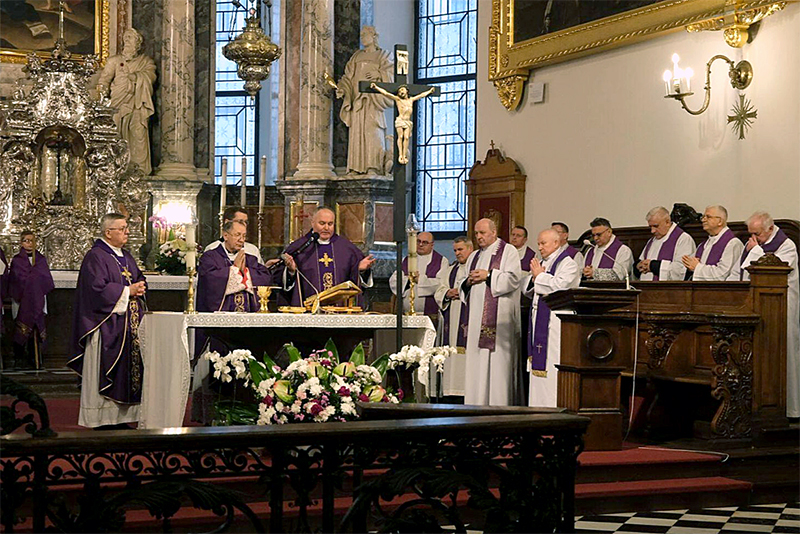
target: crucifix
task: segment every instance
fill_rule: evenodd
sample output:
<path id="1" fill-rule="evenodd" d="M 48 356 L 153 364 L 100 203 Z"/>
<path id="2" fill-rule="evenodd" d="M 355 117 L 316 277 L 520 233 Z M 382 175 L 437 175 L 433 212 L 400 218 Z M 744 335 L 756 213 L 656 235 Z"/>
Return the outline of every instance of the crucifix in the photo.
<path id="1" fill-rule="evenodd" d="M 414 101 L 429 95 L 437 96 L 441 93 L 438 87 L 413 84 L 408 84 L 409 53 L 406 45 L 394 45 L 394 83 L 359 81 L 359 92 L 380 93 L 395 100 L 395 123 L 397 138 L 394 150 L 393 176 L 394 180 L 394 238 L 396 245 L 396 258 L 397 280 L 396 337 L 397 351 L 403 346 L 402 330 L 403 320 L 403 297 L 402 248 L 406 238 L 405 224 L 406 216 L 406 165 L 408 161 L 408 148 L 413 124 L 411 117 Z"/>

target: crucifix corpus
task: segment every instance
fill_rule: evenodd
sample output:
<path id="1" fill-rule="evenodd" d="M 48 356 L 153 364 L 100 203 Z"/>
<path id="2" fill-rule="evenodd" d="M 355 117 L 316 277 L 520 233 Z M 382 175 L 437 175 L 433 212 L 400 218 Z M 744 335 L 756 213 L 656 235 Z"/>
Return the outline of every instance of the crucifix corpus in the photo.
<path id="1" fill-rule="evenodd" d="M 398 352 L 403 344 L 402 332 L 403 318 L 403 297 L 402 248 L 406 238 L 405 224 L 406 190 L 406 165 L 409 160 L 409 146 L 413 124 L 411 117 L 413 110 L 413 102 L 428 96 L 439 96 L 440 90 L 438 86 L 408 84 L 407 76 L 409 64 L 408 50 L 406 45 L 394 45 L 394 83 L 359 81 L 359 91 L 363 93 L 380 93 L 395 101 L 395 125 L 397 138 L 394 150 L 393 176 L 394 180 L 394 239 L 396 243 L 397 301 L 396 315 L 397 319 L 396 334 L 396 343 Z"/>

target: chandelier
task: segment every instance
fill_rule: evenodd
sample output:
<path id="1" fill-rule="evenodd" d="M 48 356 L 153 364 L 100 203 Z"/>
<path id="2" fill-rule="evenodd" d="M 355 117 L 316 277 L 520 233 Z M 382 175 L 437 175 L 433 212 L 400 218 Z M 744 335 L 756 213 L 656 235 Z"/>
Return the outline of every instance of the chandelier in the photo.
<path id="1" fill-rule="evenodd" d="M 271 64 L 280 57 L 282 51 L 280 47 L 272 42 L 269 35 L 265 34 L 260 25 L 260 9 L 250 8 L 243 31 L 225 46 L 222 51 L 224 56 L 237 64 L 237 74 L 239 78 L 245 81 L 244 89 L 253 99 L 262 87 L 260 82 L 268 77 Z M 242 7 L 240 3 L 234 0 L 232 3 L 238 7 Z M 268 7 L 271 7 L 269 2 L 265 1 Z"/>

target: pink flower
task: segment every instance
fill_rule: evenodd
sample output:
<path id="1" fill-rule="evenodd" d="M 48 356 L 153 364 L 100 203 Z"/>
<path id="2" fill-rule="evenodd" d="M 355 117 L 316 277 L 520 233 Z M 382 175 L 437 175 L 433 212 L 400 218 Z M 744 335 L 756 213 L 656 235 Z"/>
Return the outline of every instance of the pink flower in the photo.
<path id="1" fill-rule="evenodd" d="M 363 402 L 369 402 L 369 397 L 363 393 L 359 395 L 358 400 L 362 401 Z"/>
<path id="2" fill-rule="evenodd" d="M 338 391 L 338 394 L 341 396 L 350 396 L 351 393 L 349 389 L 345 386 L 341 386 Z"/>
<path id="3" fill-rule="evenodd" d="M 274 403 L 274 401 L 272 397 L 268 395 L 264 397 L 263 402 L 269 407 L 271 407 Z"/>
<path id="4" fill-rule="evenodd" d="M 397 395 L 398 399 L 402 401 L 404 397 L 404 393 L 402 389 L 399 389 Z"/>
<path id="5" fill-rule="evenodd" d="M 310 409 L 310 413 L 314 416 L 318 415 L 322 410 L 323 412 L 323 408 L 320 404 L 314 403 L 313 403 Z"/>

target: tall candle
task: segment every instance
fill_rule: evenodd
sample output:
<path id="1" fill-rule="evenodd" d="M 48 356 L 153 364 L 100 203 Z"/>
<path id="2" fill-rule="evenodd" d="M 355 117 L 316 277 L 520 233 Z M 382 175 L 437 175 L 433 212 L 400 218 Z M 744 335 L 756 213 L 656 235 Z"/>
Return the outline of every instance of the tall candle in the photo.
<path id="1" fill-rule="evenodd" d="M 408 272 L 412 273 L 417 271 L 417 237 L 416 233 L 409 233 L 408 236 Z"/>
<path id="2" fill-rule="evenodd" d="M 242 157 L 241 176 L 240 202 L 241 207 L 246 207 L 246 184 L 247 166 L 247 162 L 246 157 Z"/>
<path id="3" fill-rule="evenodd" d="M 221 213 L 227 205 L 226 193 L 227 179 L 227 158 L 222 158 L 221 165 L 221 185 L 220 208 Z"/>
<path id="4" fill-rule="evenodd" d="M 196 268 L 196 228 L 194 224 L 187 224 L 185 228 L 186 230 L 186 241 L 188 249 L 185 258 L 185 262 L 187 270 Z"/>
<path id="5" fill-rule="evenodd" d="M 266 156 L 262 156 L 260 164 L 260 173 L 259 196 L 259 213 L 263 212 L 265 197 L 266 173 L 267 160 Z"/>

